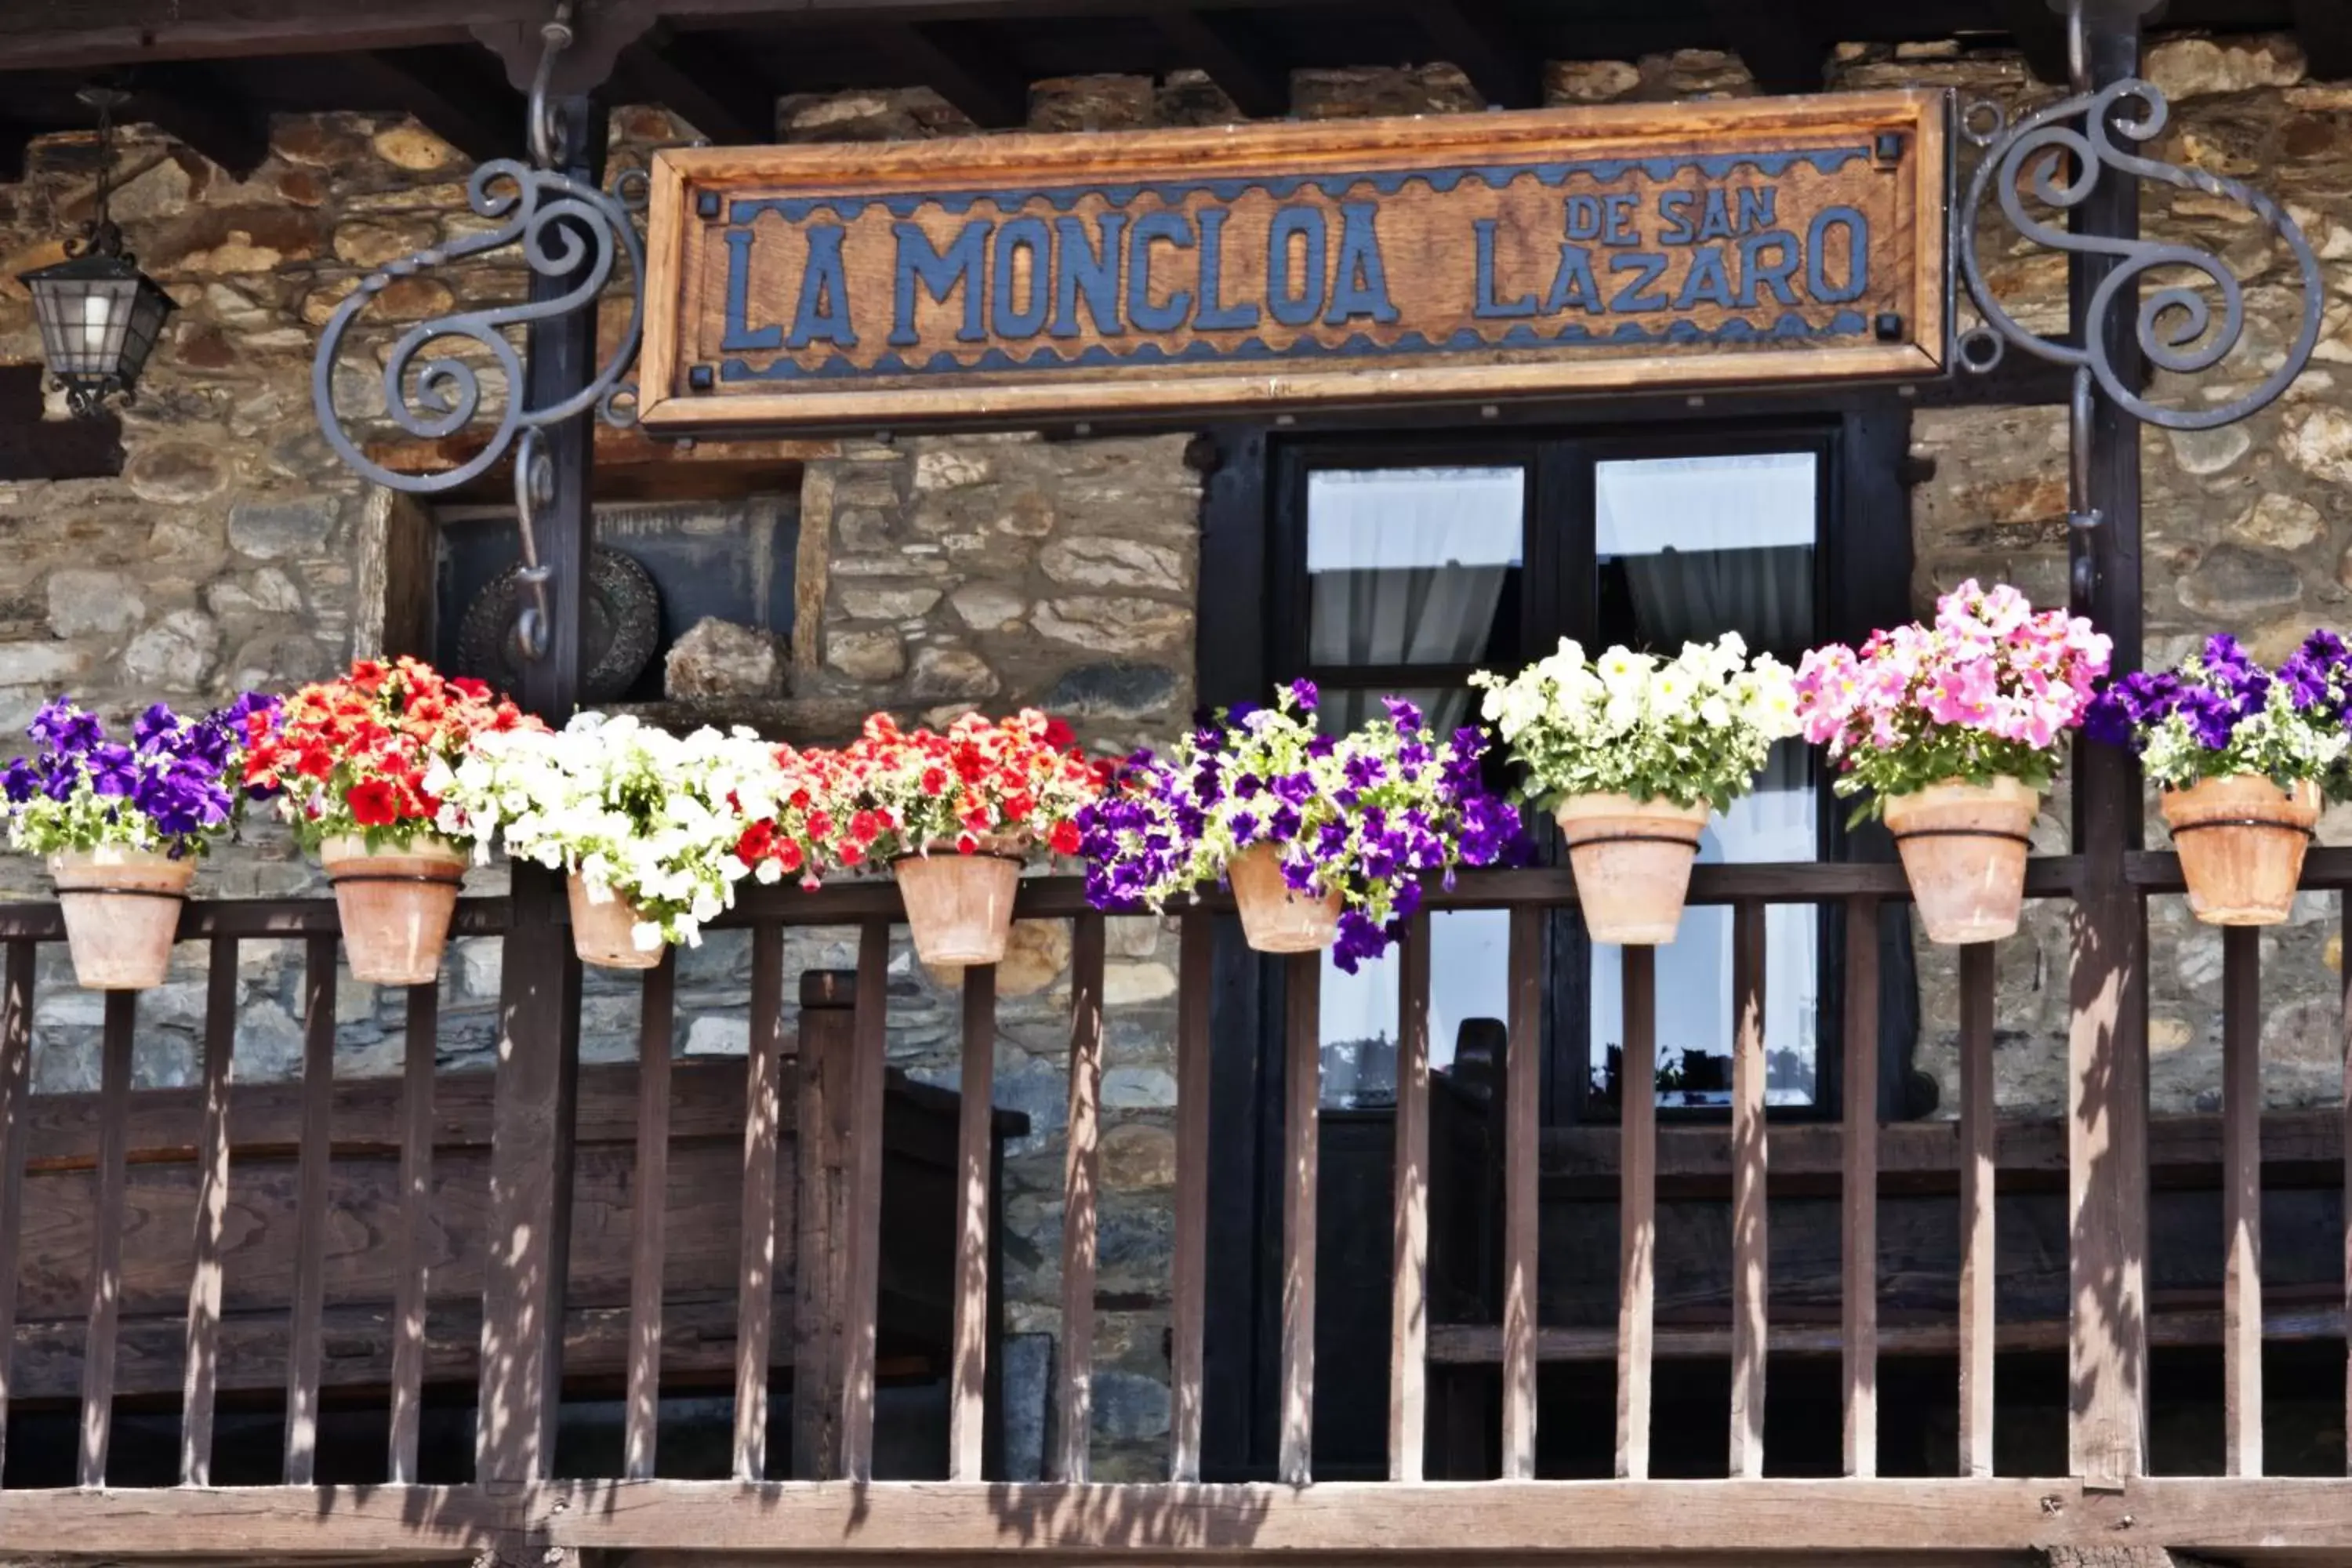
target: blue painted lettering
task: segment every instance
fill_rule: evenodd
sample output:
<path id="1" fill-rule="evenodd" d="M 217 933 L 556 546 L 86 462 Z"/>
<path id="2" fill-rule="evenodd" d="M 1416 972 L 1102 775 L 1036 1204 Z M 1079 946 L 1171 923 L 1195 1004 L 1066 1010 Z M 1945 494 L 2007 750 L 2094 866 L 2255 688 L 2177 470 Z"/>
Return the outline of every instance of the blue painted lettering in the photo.
<path id="1" fill-rule="evenodd" d="M 722 350 L 730 352 L 779 348 L 782 343 L 782 329 L 774 322 L 753 330 L 748 325 L 749 261 L 754 237 L 751 228 L 731 228 L 725 237 L 730 251 L 725 322 L 721 343 Z"/>
<path id="2" fill-rule="evenodd" d="M 1607 230 L 1605 243 L 1613 246 L 1628 246 L 1640 244 L 1641 237 L 1635 224 L 1638 199 L 1633 193 L 1611 193 L 1602 198 L 1607 213 Z"/>
<path id="3" fill-rule="evenodd" d="M 1732 289 L 1725 266 L 1723 247 L 1718 246 L 1702 246 L 1693 249 L 1690 269 L 1675 297 L 1675 309 L 1686 311 L 1703 301 L 1728 307 L 1733 304 Z"/>
<path id="4" fill-rule="evenodd" d="M 1663 244 L 1684 245 L 1693 242 L 1694 235 L 1689 217 L 1689 211 L 1696 194 L 1686 190 L 1668 190 L 1660 194 L 1656 206 L 1664 224 L 1659 237 Z"/>
<path id="5" fill-rule="evenodd" d="M 849 298 L 844 272 L 842 247 L 845 231 L 838 223 L 812 226 L 807 232 L 809 252 L 795 308 L 792 330 L 784 344 L 796 351 L 820 340 L 845 348 L 854 348 L 857 342 L 849 313 Z"/>
<path id="6" fill-rule="evenodd" d="M 1788 230 L 1775 229 L 1742 237 L 1738 242 L 1740 282 L 1735 303 L 1742 309 L 1758 304 L 1759 284 L 1769 288 L 1781 304 L 1793 307 L 1799 300 L 1788 279 L 1801 259 L 1795 237 Z M 1769 247 L 1775 254 L 1770 261 L 1763 260 L 1762 252 Z"/>
<path id="7" fill-rule="evenodd" d="M 1743 186 L 1736 192 L 1738 210 L 1738 232 L 1746 236 L 1776 225 L 1777 186 Z"/>
<path id="8" fill-rule="evenodd" d="M 1377 209 L 1373 203 L 1343 203 L 1340 207 L 1341 235 L 1329 308 L 1323 318 L 1327 325 L 1339 325 L 1359 318 L 1389 324 L 1398 319 L 1397 310 L 1389 295 L 1376 226 Z"/>
<path id="9" fill-rule="evenodd" d="M 1564 202 L 1566 222 L 1565 237 L 1572 241 L 1590 242 L 1601 238 L 1602 226 L 1602 208 L 1598 197 L 1584 193 L 1567 196 Z"/>
<path id="10" fill-rule="evenodd" d="M 1507 301 L 1495 299 L 1495 242 L 1498 220 L 1484 217 L 1474 221 L 1475 253 L 1474 316 L 1482 320 L 1530 316 L 1537 305 L 1532 293 L 1525 293 Z"/>
<path id="11" fill-rule="evenodd" d="M 1706 192 L 1697 237 L 1701 241 L 1735 237 L 1729 206 L 1725 192 L 1720 187 L 1711 187 Z"/>
<path id="12" fill-rule="evenodd" d="M 1613 277 L 1630 272 L 1633 274 L 1610 299 L 1607 306 L 1612 312 L 1643 312 L 1667 310 L 1670 301 L 1664 291 L 1643 292 L 1664 274 L 1668 261 L 1664 253 L 1637 251 L 1618 254 L 1610 259 L 1609 269 Z"/>
<path id="13" fill-rule="evenodd" d="M 1295 327 L 1309 325 L 1320 312 L 1324 306 L 1327 247 L 1325 213 L 1318 206 L 1293 205 L 1277 210 L 1269 228 L 1266 308 L 1279 324 Z M 1294 268 L 1293 249 L 1301 253 Z"/>
<path id="14" fill-rule="evenodd" d="M 1076 314 L 1082 297 L 1098 334 L 1119 335 L 1127 331 L 1118 309 L 1120 237 L 1126 223 L 1125 214 L 1105 213 L 1099 220 L 1099 239 L 1089 243 L 1087 224 L 1083 218 L 1066 216 L 1055 219 L 1057 240 L 1055 256 L 1055 307 L 1048 334 L 1058 339 L 1081 335 Z"/>
<path id="15" fill-rule="evenodd" d="M 1867 289 L 1868 224 L 1864 215 L 1847 205 L 1824 207 L 1811 221 L 1808 233 L 1806 249 L 1806 279 L 1808 290 L 1817 301 L 1840 304 L 1859 298 Z M 1832 224 L 1843 230 L 1846 254 L 1846 279 L 1834 286 L 1829 281 L 1826 265 L 1826 233 Z"/>
<path id="16" fill-rule="evenodd" d="M 1546 316 L 1574 307 L 1594 315 L 1602 310 L 1601 291 L 1591 268 L 1589 250 L 1582 245 L 1562 244 L 1559 266 L 1541 308 Z"/>
<path id="17" fill-rule="evenodd" d="M 1159 241 L 1180 250 L 1192 249 L 1195 242 L 1191 226 L 1180 216 L 1163 211 L 1143 215 L 1134 221 L 1129 238 L 1128 256 L 1127 317 L 1136 329 L 1155 333 L 1180 330 L 1192 310 L 1192 297 L 1191 290 L 1171 290 L 1164 303 L 1151 300 L 1152 244 Z"/>
<path id="18" fill-rule="evenodd" d="M 991 325 L 998 338 L 1026 338 L 1036 334 L 1044 328 L 1051 301 L 1051 286 L 1048 279 L 1051 235 L 1043 217 L 1024 216 L 1006 220 L 998 226 L 993 238 L 992 263 Z M 1026 301 L 1015 306 L 1015 291 L 1026 285 Z"/>
<path id="19" fill-rule="evenodd" d="M 964 225 L 944 252 L 935 247 L 928 233 L 918 224 L 901 221 L 892 226 L 897 245 L 894 275 L 893 326 L 887 341 L 894 346 L 912 346 L 922 341 L 917 324 L 916 289 L 919 283 L 937 303 L 946 305 L 958 289 L 963 291 L 963 321 L 957 333 L 958 342 L 986 342 L 983 327 L 983 272 L 990 222 L 974 218 Z"/>
<path id="20" fill-rule="evenodd" d="M 1257 304 L 1247 300 L 1228 306 L 1222 298 L 1222 231 L 1230 214 L 1224 207 L 1204 207 L 1198 213 L 1201 255 L 1199 287 L 1200 305 L 1192 325 L 1202 330 L 1244 330 L 1259 326 L 1261 318 Z"/>

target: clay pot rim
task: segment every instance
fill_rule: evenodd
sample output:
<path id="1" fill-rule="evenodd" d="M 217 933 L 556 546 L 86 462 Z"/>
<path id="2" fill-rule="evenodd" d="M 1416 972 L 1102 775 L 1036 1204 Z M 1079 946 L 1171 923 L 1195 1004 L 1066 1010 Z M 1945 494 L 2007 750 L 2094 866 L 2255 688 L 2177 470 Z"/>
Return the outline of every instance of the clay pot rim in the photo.
<path id="1" fill-rule="evenodd" d="M 1023 854 L 1003 849 L 980 848 L 966 852 L 950 845 L 940 848 L 908 852 L 888 858 L 887 864 L 894 869 L 908 861 L 963 860 L 992 859 L 1009 862 L 1018 866 L 1025 866 L 1028 858 Z"/>

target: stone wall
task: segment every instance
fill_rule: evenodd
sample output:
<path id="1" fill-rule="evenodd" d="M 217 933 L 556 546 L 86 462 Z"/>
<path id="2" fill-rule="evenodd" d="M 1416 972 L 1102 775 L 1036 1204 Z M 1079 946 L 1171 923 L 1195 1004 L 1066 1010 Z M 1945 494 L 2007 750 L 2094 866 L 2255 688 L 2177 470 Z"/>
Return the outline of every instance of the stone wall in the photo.
<path id="1" fill-rule="evenodd" d="M 337 464 L 311 426 L 307 374 L 318 326 L 369 267 L 480 226 L 464 208 L 464 160 L 411 122 L 346 115 L 281 119 L 267 163 L 242 181 L 142 131 L 118 147 L 116 214 L 145 264 L 182 305 L 125 426 L 121 478 L 0 486 L 0 726 L 11 736 L 44 696 L 66 688 L 119 716 L 158 698 L 200 704 L 255 683 L 281 687 L 335 669 L 382 625 L 367 568 L 383 548 L 385 502 Z M 1197 481 L 1181 437 L 1079 441 L 961 437 L 845 445 L 804 468 L 789 720 L 803 738 L 832 739 L 876 705 L 924 720 L 1034 701 L 1069 715 L 1101 747 L 1166 738 L 1192 708 Z M 2273 653 L 2313 621 L 2343 621 L 2352 531 L 2352 400 L 2336 388 L 2347 307 L 2332 301 L 2321 361 L 2281 405 L 2238 430 L 2147 441 L 2150 652 L 2168 658 L 2195 631 L 2221 626 Z M 1097 1468 L 1109 1478 L 1154 1475 L 1163 1458 L 1174 936 L 1156 921 L 1112 921 L 1100 1279 Z M 2168 42 L 2149 68 L 2178 99 L 2164 156 L 2256 180 L 2291 204 L 2328 258 L 2332 288 L 2352 287 L 2352 89 L 2313 83 L 2281 39 Z M 2010 578 L 2048 601 L 2063 597 L 2064 436 L 2055 409 L 1922 411 L 1914 450 L 1935 467 L 1913 495 L 1919 601 L 1968 574 Z M 1008 1157 L 1007 1310 L 1019 1335 L 1055 1333 L 1068 945 L 1062 927 L 1023 927 L 1003 971 L 996 1092 L 1033 1123 Z M 2282 1102 L 2335 1099 L 2335 944 L 2319 900 L 2265 942 L 2268 1086 Z M 2171 901 L 2158 904 L 2153 1029 L 2158 1109 L 2208 1104 L 2217 1081 L 2219 946 Z M 2046 916 L 2002 951 L 1999 1082 L 2004 1105 L 2049 1110 L 2063 1101 L 2065 942 Z M 86 213 L 95 173 L 89 138 L 37 143 L 26 182 L 0 193 L 0 362 L 39 355 L 17 271 L 57 258 L 55 238 Z M 1163 81 L 1108 76 L 1037 84 L 1032 123 L 1054 131 L 1224 122 L 1237 115 L 1206 78 L 1181 71 Z M 1744 95 L 1756 89 L 1736 58 L 1688 50 L 1638 61 L 1554 62 L 1545 79 L 1558 103 Z M 1950 85 L 2018 107 L 2046 98 L 2012 55 L 1943 45 L 1839 50 L 1832 86 Z M 1297 73 L 1293 104 L 1302 117 L 1476 110 L 1478 95 L 1450 65 Z M 891 89 L 780 100 L 778 136 L 803 142 L 969 134 L 970 124 L 933 93 Z M 252 942 L 242 950 L 237 1076 L 283 1077 L 299 1061 L 299 983 L 292 947 Z M 2283 339 L 2282 257 L 2220 204 L 2185 193 L 2150 202 L 2150 228 L 2210 244 L 2251 277 L 2258 342 Z M 681 1043 L 692 1055 L 743 1051 L 749 956 L 740 936 L 717 936 L 680 963 Z M 891 1059 L 921 1078 L 954 1081 L 955 992 L 898 952 L 891 970 Z M 98 1012 L 50 953 L 37 1023 L 40 1089 L 90 1087 Z M 446 1067 L 486 1067 L 499 980 L 496 943 L 460 942 L 446 971 L 442 1019 Z M 202 1003 L 202 955 L 142 1005 L 141 1081 L 185 1082 Z M 394 284 L 377 311 L 393 323 L 520 293 L 522 275 L 510 262 Z M 221 896 L 289 894 L 315 885 L 283 837 L 264 826 L 218 859 L 204 885 Z M 339 1071 L 394 1069 L 399 1003 L 343 978 L 339 993 Z M 1923 1062 L 1952 1096 L 1954 1013 L 1948 957 L 1922 948 Z M 1987 264 L 2030 323 L 2062 319 L 2063 266 L 1995 247 Z M 634 988 L 592 980 L 583 1036 L 592 1057 L 626 1057 L 635 1035 Z M 613 121 L 619 162 L 692 133 L 660 111 L 625 109 Z M 795 932 L 789 968 L 853 963 L 854 932 Z M 1016 1407 L 1043 1407 L 1036 1337 L 1012 1355 Z M 338 396 L 363 422 L 382 407 L 372 376 L 347 367 Z M 0 856 L 0 896 L 36 890 L 33 868 Z M 2064 831 L 2054 809 L 2039 837 L 2055 850 Z"/>

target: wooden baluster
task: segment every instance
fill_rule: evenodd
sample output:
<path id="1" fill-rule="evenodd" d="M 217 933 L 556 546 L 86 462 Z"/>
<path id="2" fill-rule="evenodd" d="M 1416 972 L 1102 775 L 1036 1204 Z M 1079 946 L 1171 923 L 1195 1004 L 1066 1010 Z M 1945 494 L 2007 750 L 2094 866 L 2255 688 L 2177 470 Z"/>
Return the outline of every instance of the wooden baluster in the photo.
<path id="1" fill-rule="evenodd" d="M 655 1477 L 664 1312 L 671 1059 L 675 1022 L 676 949 L 666 948 L 659 964 L 645 973 L 641 989 L 638 1069 L 637 1137 L 633 1182 L 630 1344 L 626 1380 L 625 1430 L 625 1478 L 636 1481 Z"/>
<path id="2" fill-rule="evenodd" d="M 1874 898 L 1850 900 L 1845 910 L 1845 978 L 1843 1033 L 1843 1164 L 1842 1188 L 1842 1363 L 1844 1409 L 1843 1468 L 1849 1476 L 1871 1478 L 1877 1470 L 1877 1256 L 1879 1021 L 1879 904 Z"/>
<path id="3" fill-rule="evenodd" d="M 1414 915 L 1396 952 L 1399 969 L 1399 1040 L 1394 1123 L 1394 1190 L 1392 1225 L 1392 1324 L 1388 1471 L 1392 1481 L 1417 1482 L 1423 1479 L 1426 1447 L 1427 1392 L 1428 1277 L 1430 921 L 1426 912 Z"/>
<path id="4" fill-rule="evenodd" d="M 1101 1003 L 1106 933 L 1103 916 L 1090 913 L 1074 921 L 1072 971 L 1073 1012 L 1069 1057 L 1062 1257 L 1061 1318 L 1054 1479 L 1082 1483 L 1089 1479 L 1097 1226 L 1099 1099 L 1102 1067 Z"/>
<path id="5" fill-rule="evenodd" d="M 1733 1223 L 1733 1277 L 1730 1471 L 1738 1479 L 1758 1479 L 1762 1475 L 1769 1311 L 1768 1300 L 1765 1005 L 1765 907 L 1750 900 L 1735 907 L 1733 974 L 1736 1025 L 1732 1093 Z"/>
<path id="6" fill-rule="evenodd" d="M 295 1272 L 290 1322 L 285 1435 L 284 1480 L 289 1486 L 310 1486 L 314 1480 L 322 1354 L 325 1258 L 331 1156 L 331 1105 L 335 1034 L 337 941 L 333 935 L 316 935 L 306 940 L 304 980 L 304 1073 L 302 1081 Z"/>
<path id="7" fill-rule="evenodd" d="M 439 988 L 430 981 L 406 988 L 404 1069 L 401 1103 L 400 1225 L 394 1260 L 389 1472 L 393 1484 L 416 1484 L 418 1478 L 423 1384 L 429 1294 L 427 1251 L 433 1231 L 432 1192 Z"/>
<path id="8" fill-rule="evenodd" d="M 237 944 L 234 938 L 215 936 L 209 946 L 193 1259 L 186 1321 L 180 1475 L 184 1486 L 209 1485 L 217 1375 L 217 1344 L 223 1283 L 221 1253 L 229 1177 L 228 1100 L 238 996 Z"/>
<path id="9" fill-rule="evenodd" d="M 1995 1247 L 1996 1129 L 1993 1079 L 1994 947 L 1989 942 L 1962 946 L 1959 956 L 1960 1064 L 1960 1195 L 1961 1251 L 1958 1326 L 1959 1352 L 1958 1461 L 1961 1475 L 1982 1478 L 1993 1475 L 1996 1253 Z"/>
<path id="10" fill-rule="evenodd" d="M 1283 1261 L 1277 1479 L 1287 1485 L 1305 1485 L 1311 1479 L 1319 1162 L 1319 986 L 1323 956 L 1319 952 L 1295 954 L 1286 961 L 1285 983 L 1286 1065 Z"/>
<path id="11" fill-rule="evenodd" d="M 121 1281 L 121 1258 L 125 1203 L 128 1116 L 137 999 L 136 992 L 116 991 L 104 994 L 97 1191 L 86 1322 L 87 1335 L 82 1383 L 78 1483 L 86 1489 L 105 1485 L 112 1410 Z"/>
<path id="12" fill-rule="evenodd" d="M 1502 1313 L 1502 1479 L 1532 1479 L 1535 1468 L 1537 1405 L 1538 1258 L 1539 1226 L 1538 1151 L 1543 911 L 1531 906 L 1512 910 L 1508 950 L 1507 1036 L 1504 1090 L 1504 1264 Z"/>
<path id="13" fill-rule="evenodd" d="M 782 928 L 763 923 L 751 931 L 751 1039 L 747 1055 L 733 1442 L 733 1475 L 739 1481 L 759 1481 L 765 1476 L 773 1305 L 782 965 Z"/>
<path id="14" fill-rule="evenodd" d="M 950 1480 L 977 1481 L 982 1479 L 989 1329 L 989 1268 L 996 997 L 994 964 L 967 966 L 963 981 L 957 1163 L 958 1217 L 951 1355 L 949 1462 Z"/>
<path id="15" fill-rule="evenodd" d="M 2262 1223 L 2260 929 L 2237 925 L 2223 931 L 2223 1131 L 2224 1276 L 2223 1288 L 2224 1423 L 2226 1474 L 2234 1477 L 2258 1477 L 2263 1474 Z"/>
<path id="16" fill-rule="evenodd" d="M 1171 1344 L 1172 1401 L 1171 1479 L 1187 1483 L 1199 1481 L 1202 1422 L 1202 1373 L 1207 1271 L 1207 1222 L 1210 1173 L 1210 1019 L 1214 929 L 1211 916 L 1195 910 L 1181 917 L 1177 1035 L 1176 1172 Z"/>
<path id="17" fill-rule="evenodd" d="M 841 1434 L 843 1479 L 862 1483 L 872 1479 L 874 1443 L 874 1398 L 879 1271 L 885 1075 L 887 1047 L 887 981 L 891 928 L 886 921 L 868 921 L 861 931 L 854 1024 L 856 1047 L 850 1067 L 849 1159 L 845 1171 L 844 1268 L 846 1298 L 844 1317 Z"/>
<path id="18" fill-rule="evenodd" d="M 1650 1469 L 1655 1275 L 1656 1063 L 1654 948 L 1634 944 L 1622 949 L 1622 1043 L 1620 1060 L 1621 1170 L 1620 1215 L 1621 1254 L 1617 1361 L 1616 1477 L 1645 1480 Z"/>
<path id="19" fill-rule="evenodd" d="M 19 1268 L 22 1237 L 23 1180 L 28 1117 L 29 1066 L 37 946 L 28 941 L 0 943 L 5 963 L 0 963 L 0 1472 L 5 1470 Z"/>
<path id="20" fill-rule="evenodd" d="M 802 979 L 798 1068 L 795 1304 L 792 1474 L 795 1479 L 832 1479 L 840 1477 L 844 1314 L 846 1292 L 843 1237 L 846 1229 L 846 1173 L 853 1143 L 848 1118 L 852 1061 L 856 1047 L 855 1003 L 856 976 L 852 971 L 809 971 Z"/>

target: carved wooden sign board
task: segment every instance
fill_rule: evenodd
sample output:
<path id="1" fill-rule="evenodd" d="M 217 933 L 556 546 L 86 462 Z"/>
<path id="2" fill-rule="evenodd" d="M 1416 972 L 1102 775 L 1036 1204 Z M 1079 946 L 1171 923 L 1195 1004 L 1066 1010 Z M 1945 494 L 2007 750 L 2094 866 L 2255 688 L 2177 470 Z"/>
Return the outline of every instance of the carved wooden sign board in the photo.
<path id="1" fill-rule="evenodd" d="M 873 146 L 667 150 L 655 159 L 641 416 L 655 432 L 785 426 L 1010 425 L 1063 418 L 1423 402 L 1941 374 L 1948 362 L 1948 99 L 1938 92 L 1895 92 L 1433 118 L 1062 136 L 1013 135 Z"/>

